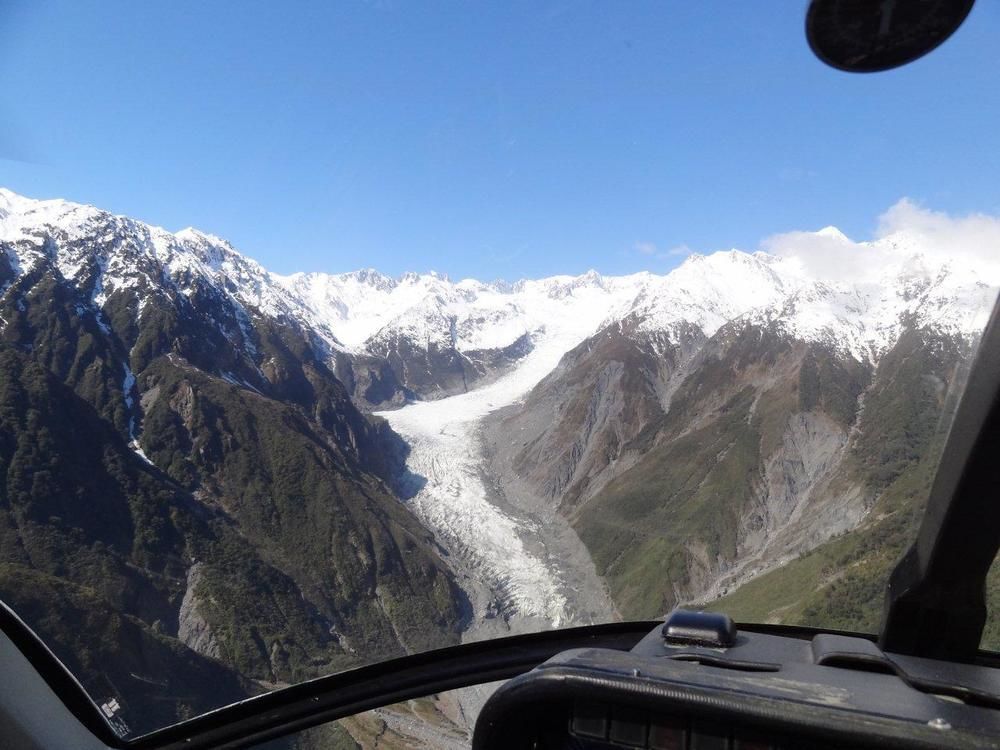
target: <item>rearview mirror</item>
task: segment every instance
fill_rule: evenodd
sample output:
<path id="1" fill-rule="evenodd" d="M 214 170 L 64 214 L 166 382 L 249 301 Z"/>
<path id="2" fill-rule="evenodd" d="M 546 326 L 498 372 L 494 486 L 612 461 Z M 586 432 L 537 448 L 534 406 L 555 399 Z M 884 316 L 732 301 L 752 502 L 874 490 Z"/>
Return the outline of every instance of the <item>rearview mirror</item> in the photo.
<path id="1" fill-rule="evenodd" d="M 960 27 L 972 8 L 975 0 L 811 0 L 806 17 L 807 39 L 812 50 L 821 61 L 835 68 L 850 72 L 878 72 L 908 64 L 938 47 Z"/>

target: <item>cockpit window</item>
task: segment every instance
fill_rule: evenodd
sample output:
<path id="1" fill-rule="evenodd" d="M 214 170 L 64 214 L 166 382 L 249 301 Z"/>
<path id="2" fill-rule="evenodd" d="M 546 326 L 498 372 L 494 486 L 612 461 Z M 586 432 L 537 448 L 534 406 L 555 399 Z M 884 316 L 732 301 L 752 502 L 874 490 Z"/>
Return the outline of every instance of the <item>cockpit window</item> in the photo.
<path id="1" fill-rule="evenodd" d="M 889 571 L 914 538 L 952 419 L 1000 284 L 1000 94 L 991 74 L 1000 13 L 981 3 L 954 39 L 902 71 L 855 77 L 822 67 L 803 40 L 801 10 L 780 1 L 720 9 L 691 3 L 572 6 L 560 2 L 410 6 L 389 1 L 222 7 L 7 3 L 0 11 L 0 164 L 0 598 L 46 641 L 122 736 L 136 736 L 250 696 L 373 662 L 470 641 L 617 620 L 659 618 L 679 604 L 723 610 L 738 619 L 876 632 Z M 363 742 L 384 724 L 407 741 L 466 736 L 488 691 L 477 687 L 319 729 L 315 743 Z M 983 645 L 999 646 L 992 619 Z"/>

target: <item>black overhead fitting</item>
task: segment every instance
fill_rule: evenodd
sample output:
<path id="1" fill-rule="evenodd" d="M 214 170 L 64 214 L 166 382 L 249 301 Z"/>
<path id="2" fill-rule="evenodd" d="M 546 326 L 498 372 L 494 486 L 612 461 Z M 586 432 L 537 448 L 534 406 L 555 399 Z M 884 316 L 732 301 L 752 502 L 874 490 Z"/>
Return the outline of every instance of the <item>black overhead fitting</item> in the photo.
<path id="1" fill-rule="evenodd" d="M 849 72 L 875 72 L 887 70 L 912 62 L 933 50 L 950 37 L 964 21 L 974 4 L 974 0 L 812 0 L 807 13 L 806 30 L 809 45 L 818 58 L 830 66 Z"/>

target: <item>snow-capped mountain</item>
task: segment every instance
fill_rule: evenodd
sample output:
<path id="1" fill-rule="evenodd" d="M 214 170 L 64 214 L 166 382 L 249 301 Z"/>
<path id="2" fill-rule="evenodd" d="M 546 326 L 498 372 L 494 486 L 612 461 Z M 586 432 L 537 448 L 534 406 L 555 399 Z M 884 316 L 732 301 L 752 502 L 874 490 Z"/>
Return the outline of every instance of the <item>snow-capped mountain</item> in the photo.
<path id="1" fill-rule="evenodd" d="M 520 399 L 484 420 L 489 470 L 513 496 L 537 498 L 556 506 L 580 534 L 618 606 L 632 616 L 657 616 L 683 600 L 708 600 L 863 523 L 882 498 L 905 493 L 905 513 L 919 507 L 921 482 L 929 481 L 942 437 L 934 425 L 946 429 L 964 369 L 995 300 L 1000 276 L 994 262 L 972 263 L 922 232 L 894 232 L 869 243 L 852 243 L 833 227 L 796 237 L 798 244 L 777 253 L 731 251 L 690 257 L 669 275 L 648 279 L 634 300 L 619 308 Z M 820 264 L 812 254 L 818 243 L 827 255 Z"/>
<path id="2" fill-rule="evenodd" d="M 142 732 L 247 695 L 251 680 L 290 681 L 379 658 L 455 643 L 464 617 L 461 592 L 430 534 L 390 490 L 406 449 L 384 424 L 361 413 L 330 366 L 335 341 L 265 270 L 216 238 L 189 229 L 175 234 L 94 209 L 58 201 L 35 202 L 4 192 L 0 197 L 0 462 L 2 472 L 0 597 L 25 613 L 60 611 L 60 622 L 33 622 L 57 653 L 81 666 L 77 676 L 97 695 L 119 694 L 130 727 Z"/>
<path id="3" fill-rule="evenodd" d="M 29 276 L 47 263 L 89 297 L 96 313 L 114 293 L 129 293 L 137 302 L 136 314 L 141 318 L 147 296 L 178 293 L 188 298 L 209 292 L 228 302 L 236 314 L 237 321 L 244 321 L 252 314 L 305 323 L 322 339 L 336 345 L 336 339 L 320 320 L 311 319 L 296 297 L 290 296 L 276 278 L 256 262 L 240 254 L 226 240 L 189 228 L 175 233 L 99 209 L 62 200 L 31 200 L 0 188 L 0 240 L 14 276 Z M 242 324 L 226 332 L 230 338 L 243 338 Z"/>
<path id="4" fill-rule="evenodd" d="M 524 336 L 541 337 L 547 329 L 576 329 L 582 334 L 591 333 L 616 320 L 634 319 L 640 332 L 669 332 L 680 324 L 695 325 L 709 337 L 725 323 L 741 316 L 782 321 L 790 335 L 809 340 L 820 340 L 850 352 L 858 359 L 873 361 L 898 337 L 901 322 L 911 316 L 951 331 L 969 333 L 980 330 L 999 279 L 985 277 L 970 269 L 932 261 L 923 253 L 919 238 L 896 235 L 863 245 L 871 256 L 865 260 L 880 271 L 874 278 L 832 281 L 811 275 L 795 257 L 776 257 L 763 252 L 749 253 L 735 250 L 691 257 L 669 274 L 640 273 L 619 277 L 604 277 L 592 271 L 578 277 L 560 276 L 507 284 L 489 284 L 469 279 L 454 282 L 436 274 L 408 274 L 396 280 L 369 270 L 340 275 L 300 274 L 280 279 L 301 299 L 311 318 L 325 321 L 340 341 L 353 350 L 370 351 L 391 336 L 400 336 L 413 343 L 465 352 L 502 349 Z M 828 236 L 837 231 L 829 227 L 816 234 Z"/>
<path id="5" fill-rule="evenodd" d="M 213 662 L 190 661 L 193 654 L 222 660 L 230 672 L 270 682 L 471 637 L 610 618 L 615 608 L 629 616 L 656 615 L 686 597 L 707 597 L 858 525 L 896 482 L 906 483 L 887 517 L 912 500 L 916 462 L 932 461 L 930 431 L 989 311 L 1000 277 L 997 263 L 972 264 L 930 225 L 896 229 L 871 242 L 855 243 L 833 228 L 787 237 L 764 252 L 729 251 L 691 256 L 669 273 L 607 277 L 596 273 L 494 284 L 427 273 L 390 278 L 371 269 L 341 274 L 274 274 L 218 237 L 191 229 L 174 233 L 78 203 L 32 200 L 0 189 L 0 407 L 0 459 L 11 468 L 0 527 L 18 529 L 17 569 L 39 584 L 17 589 L 25 608 L 70 586 L 99 593 L 101 608 L 134 624 L 135 661 L 115 661 L 116 679 L 155 674 L 160 662 L 142 660 L 155 640 L 190 660 L 170 667 L 183 685 L 198 685 Z M 249 601 L 265 601 L 259 621 L 244 618 Z M 99 633 L 87 648 L 103 655 Z"/>
<path id="6" fill-rule="evenodd" d="M 778 321 L 791 337 L 825 343 L 871 363 L 894 342 L 904 321 L 913 319 L 956 332 L 970 333 L 979 330 L 1000 279 L 949 262 L 927 237 L 901 231 L 872 242 L 854 244 L 830 226 L 804 238 L 825 240 L 830 253 L 842 253 L 850 272 L 823 279 L 793 250 L 780 255 L 734 251 L 691 256 L 670 273 L 604 277 L 595 272 L 508 283 L 486 283 L 470 279 L 455 282 L 434 272 L 391 278 L 371 269 L 340 274 L 273 274 L 219 238 L 190 228 L 174 233 L 90 207 L 59 200 L 35 201 L 0 189 L 0 237 L 11 276 L 30 274 L 45 259 L 87 294 L 96 314 L 115 292 L 134 294 L 136 315 L 142 318 L 145 296 L 167 290 L 192 298 L 205 293 L 225 301 L 231 316 L 218 324 L 253 359 L 248 320 L 265 317 L 306 331 L 336 364 L 337 375 L 356 384 L 352 392 L 378 394 L 366 400 L 378 403 L 405 396 L 433 398 L 467 390 L 502 373 L 548 334 L 583 339 L 616 320 L 665 342 L 693 326 L 707 336 L 736 318 Z"/>
<path id="7" fill-rule="evenodd" d="M 679 324 L 694 324 L 709 337 L 727 322 L 743 317 L 756 321 L 779 321 L 789 336 L 806 341 L 818 341 L 851 354 L 856 360 L 874 362 L 897 338 L 904 322 L 934 325 L 948 332 L 968 334 L 981 331 L 994 299 L 1000 278 L 982 274 L 979 269 L 933 259 L 921 238 L 899 234 L 863 244 L 856 261 L 870 266 L 867 273 L 855 273 L 852 278 L 836 280 L 815 277 L 795 255 L 779 257 L 762 252 L 748 253 L 735 250 L 705 256 L 692 254 L 679 268 L 646 284 L 627 309 L 616 311 L 615 318 L 635 318 L 639 332 L 669 332 Z M 849 243 L 837 230 L 827 227 L 815 236 L 837 236 Z"/>

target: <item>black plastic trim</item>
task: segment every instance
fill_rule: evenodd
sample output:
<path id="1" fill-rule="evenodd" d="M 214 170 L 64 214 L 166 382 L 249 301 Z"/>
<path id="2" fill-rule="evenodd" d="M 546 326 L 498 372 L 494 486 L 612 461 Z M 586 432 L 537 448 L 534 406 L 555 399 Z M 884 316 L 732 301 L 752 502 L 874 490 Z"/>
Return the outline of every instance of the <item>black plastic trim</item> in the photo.
<path id="1" fill-rule="evenodd" d="M 448 690 L 510 678 L 526 672 L 564 650 L 583 647 L 629 650 L 653 629 L 661 625 L 660 620 L 604 624 L 533 633 L 460 645 L 384 661 L 315 679 L 253 697 L 129 740 L 118 735 L 78 680 L 40 638 L 10 607 L 0 600 L 0 629 L 26 658 L 66 708 L 101 743 L 120 750 L 152 750 L 244 747 L 385 705 Z"/>
<path id="2" fill-rule="evenodd" d="M 63 703 L 71 714 L 89 731 L 102 742 L 112 747 L 124 747 L 124 742 L 113 729 L 92 699 L 76 678 L 54 654 L 36 633 L 4 602 L 0 600 L 0 629 L 30 663 L 53 692 Z"/>
<path id="3" fill-rule="evenodd" d="M 900 560 L 889 579 L 879 645 L 884 651 L 952 661 L 969 662 L 975 661 L 986 620 L 985 579 L 1000 547 L 1000 364 L 1000 309 L 997 305 L 984 332 L 942 454 L 915 542 Z"/>
<path id="4" fill-rule="evenodd" d="M 161 750 L 242 747 L 382 706 L 443 691 L 510 678 L 528 671 L 564 650 L 581 647 L 594 647 L 629 650 L 660 622 L 617 623 L 557 630 L 460 645 L 390 660 L 319 678 L 252 698 L 131 740 L 124 747 L 146 750 Z"/>
<path id="5" fill-rule="evenodd" d="M 789 700 L 781 701 L 747 692 L 735 693 L 665 680 L 659 682 L 633 678 L 587 666 L 556 664 L 516 679 L 501 687 L 479 715 L 472 750 L 488 750 L 499 747 L 524 747 L 512 743 L 510 735 L 517 731 L 510 720 L 511 716 L 521 717 L 524 723 L 530 725 L 532 708 L 542 706 L 542 711 L 549 711 L 561 701 L 585 700 L 589 703 L 625 704 L 632 708 L 661 711 L 666 700 L 692 719 L 712 724 L 737 718 L 749 728 L 765 729 L 769 735 L 788 734 L 779 744 L 783 747 L 813 747 L 818 736 L 829 740 L 823 747 L 894 748 L 898 750 L 940 750 L 944 748 L 995 748 L 994 740 L 961 731 L 940 734 L 926 725 L 894 720 L 888 716 L 866 715 L 854 723 L 833 708 Z"/>

